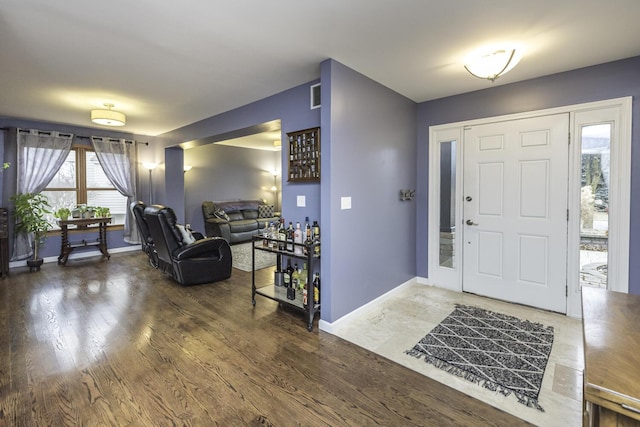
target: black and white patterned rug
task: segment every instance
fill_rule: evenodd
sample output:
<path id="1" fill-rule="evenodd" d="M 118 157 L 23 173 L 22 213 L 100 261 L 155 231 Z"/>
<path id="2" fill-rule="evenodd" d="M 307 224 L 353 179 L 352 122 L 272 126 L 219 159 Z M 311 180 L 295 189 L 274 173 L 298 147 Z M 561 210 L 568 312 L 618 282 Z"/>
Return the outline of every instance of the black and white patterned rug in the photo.
<path id="1" fill-rule="evenodd" d="M 520 403 L 544 412 L 538 401 L 542 380 L 554 339 L 553 326 L 546 327 L 540 324 L 471 306 L 457 305 L 455 310 L 406 353 L 415 357 L 424 359 L 438 368 L 481 385 L 487 389 L 507 395 L 514 394 Z"/>

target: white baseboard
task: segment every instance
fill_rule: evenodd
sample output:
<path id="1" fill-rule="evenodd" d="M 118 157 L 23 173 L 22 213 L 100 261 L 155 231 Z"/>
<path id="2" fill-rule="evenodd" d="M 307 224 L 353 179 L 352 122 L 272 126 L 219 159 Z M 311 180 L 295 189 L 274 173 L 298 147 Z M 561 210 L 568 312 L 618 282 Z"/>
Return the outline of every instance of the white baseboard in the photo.
<path id="1" fill-rule="evenodd" d="M 339 324 L 349 319 L 361 314 L 367 310 L 372 309 L 379 305 L 401 290 L 411 285 L 416 283 L 416 278 L 412 278 L 404 283 L 392 289 L 376 298 L 341 317 L 333 322 L 328 322 L 324 320 L 320 319 L 319 324 L 319 329 L 325 332 L 332 333 Z"/>
<path id="2" fill-rule="evenodd" d="M 68 258 L 69 260 L 76 259 L 87 258 L 97 256 L 102 256 L 101 252 L 91 251 L 84 251 L 80 252 L 71 253 Z M 141 245 L 133 245 L 129 246 L 108 249 L 110 254 L 140 250 L 141 250 Z M 26 258 L 25 260 L 13 261 L 9 263 L 9 268 L 26 267 Z M 58 256 L 52 256 L 50 257 L 43 258 L 44 263 L 58 262 Z"/>

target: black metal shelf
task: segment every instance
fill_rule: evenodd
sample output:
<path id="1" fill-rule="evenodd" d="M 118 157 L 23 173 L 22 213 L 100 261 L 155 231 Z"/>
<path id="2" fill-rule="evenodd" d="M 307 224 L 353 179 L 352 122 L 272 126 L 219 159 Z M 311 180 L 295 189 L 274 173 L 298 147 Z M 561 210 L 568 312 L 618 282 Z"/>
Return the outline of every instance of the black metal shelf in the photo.
<path id="1" fill-rule="evenodd" d="M 320 254 L 316 252 L 316 248 L 320 248 L 320 243 L 306 244 L 294 243 L 294 247 L 302 247 L 307 250 L 307 254 L 297 254 L 294 252 L 284 251 L 270 246 L 274 243 L 279 243 L 278 239 L 265 238 L 261 236 L 253 236 L 252 243 L 253 248 L 252 253 L 252 304 L 254 307 L 256 303 L 255 296 L 256 294 L 303 311 L 307 322 L 307 330 L 312 331 L 315 314 L 320 312 L 320 303 L 313 303 L 313 277 L 314 265 L 320 258 Z M 282 256 L 305 260 L 307 263 L 307 276 L 308 298 L 309 303 L 305 306 L 303 303 L 303 295 L 301 291 L 296 290 L 296 298 L 292 300 L 287 298 L 287 287 L 283 286 L 276 286 L 275 283 L 260 288 L 256 288 L 255 277 L 255 251 L 257 250 L 273 253 L 277 255 L 277 263 L 279 270 L 282 266 Z M 263 241 L 267 241 L 269 245 L 263 247 Z"/>

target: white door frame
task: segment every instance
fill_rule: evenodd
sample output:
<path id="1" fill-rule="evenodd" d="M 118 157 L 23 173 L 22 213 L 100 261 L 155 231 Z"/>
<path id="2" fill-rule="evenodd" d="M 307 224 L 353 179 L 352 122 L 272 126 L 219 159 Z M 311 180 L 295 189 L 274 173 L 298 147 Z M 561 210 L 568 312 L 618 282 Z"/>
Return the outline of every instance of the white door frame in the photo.
<path id="1" fill-rule="evenodd" d="M 615 123 L 611 151 L 611 168 L 609 210 L 610 225 L 609 234 L 609 260 L 608 281 L 610 290 L 628 293 L 630 208 L 631 135 L 632 97 L 620 98 L 548 109 L 434 126 L 429 127 L 429 201 L 428 284 L 462 292 L 462 271 L 461 264 L 463 227 L 456 227 L 460 232 L 454 242 L 456 261 L 453 268 L 439 266 L 439 227 L 440 167 L 439 146 L 441 142 L 456 140 L 456 164 L 461 166 L 464 153 L 463 127 L 502 121 L 506 121 L 560 113 L 570 113 L 571 144 L 569 163 L 569 227 L 567 248 L 568 254 L 567 279 L 568 283 L 567 302 L 567 316 L 581 317 L 581 304 L 579 278 L 580 176 L 581 167 L 580 150 L 580 127 L 589 123 L 589 112 L 610 109 L 611 121 Z M 458 224 L 462 221 L 462 196 L 463 167 L 456 167 L 456 190 L 455 217 Z"/>

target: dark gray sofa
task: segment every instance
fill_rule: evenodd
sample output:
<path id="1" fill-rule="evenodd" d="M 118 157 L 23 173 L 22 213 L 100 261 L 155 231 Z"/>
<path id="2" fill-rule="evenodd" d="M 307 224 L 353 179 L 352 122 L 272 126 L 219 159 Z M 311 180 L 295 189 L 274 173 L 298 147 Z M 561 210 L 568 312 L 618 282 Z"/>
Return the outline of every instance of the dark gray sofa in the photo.
<path id="1" fill-rule="evenodd" d="M 234 201 L 204 201 L 202 204 L 202 210 L 205 227 L 205 233 L 207 237 L 222 237 L 232 244 L 250 241 L 253 236 L 259 234 L 269 222 L 277 223 L 280 219 L 280 212 L 274 212 L 273 205 L 268 205 L 260 200 L 238 200 Z"/>

